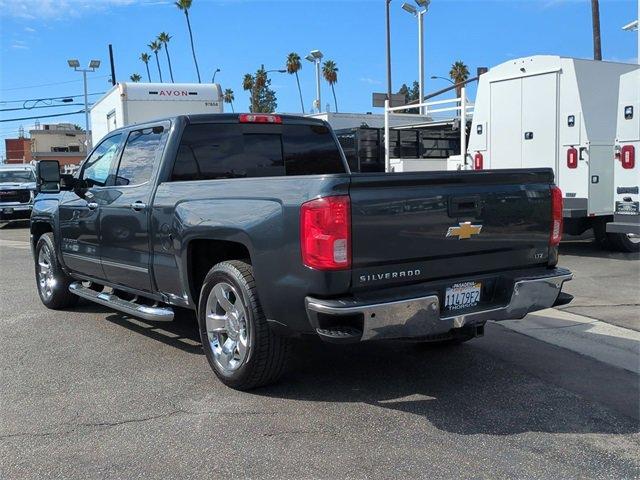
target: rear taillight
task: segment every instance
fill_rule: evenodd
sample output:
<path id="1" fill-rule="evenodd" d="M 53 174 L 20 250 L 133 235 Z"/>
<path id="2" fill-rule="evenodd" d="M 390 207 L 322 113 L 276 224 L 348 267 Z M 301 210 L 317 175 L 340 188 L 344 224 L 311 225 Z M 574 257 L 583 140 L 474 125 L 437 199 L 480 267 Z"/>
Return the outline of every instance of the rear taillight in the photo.
<path id="1" fill-rule="evenodd" d="M 573 169 L 577 168 L 578 164 L 578 152 L 576 148 L 572 147 L 567 150 L 567 155 L 566 159 L 568 168 Z"/>
<path id="2" fill-rule="evenodd" d="M 476 152 L 475 156 L 474 157 L 474 170 L 482 170 L 483 168 L 483 156 L 480 152 Z"/>
<path id="3" fill-rule="evenodd" d="M 551 209 L 552 217 L 551 230 L 549 244 L 551 246 L 558 246 L 562 238 L 563 220 L 563 202 L 562 191 L 557 186 L 551 186 L 551 203 L 552 207 Z"/>
<path id="4" fill-rule="evenodd" d="M 263 114 L 239 114 L 239 123 L 265 123 L 280 124 L 282 123 L 282 119 L 279 115 Z"/>
<path id="5" fill-rule="evenodd" d="M 633 169 L 635 165 L 635 149 L 633 145 L 626 145 L 621 148 L 620 155 L 620 159 L 623 169 Z"/>
<path id="6" fill-rule="evenodd" d="M 304 265 L 321 270 L 333 270 L 346 269 L 351 266 L 350 209 L 350 201 L 348 196 L 332 196 L 317 199 L 305 203 L 301 206 L 300 235 L 302 257 Z"/>

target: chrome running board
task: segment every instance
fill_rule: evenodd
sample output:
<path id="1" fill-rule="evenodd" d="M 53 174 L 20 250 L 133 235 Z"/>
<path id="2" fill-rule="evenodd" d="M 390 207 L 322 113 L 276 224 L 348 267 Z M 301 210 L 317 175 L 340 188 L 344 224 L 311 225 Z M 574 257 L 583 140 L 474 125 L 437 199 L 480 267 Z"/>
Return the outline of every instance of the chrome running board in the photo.
<path id="1" fill-rule="evenodd" d="M 113 294 L 103 292 L 99 292 L 83 286 L 81 282 L 74 282 L 69 287 L 70 292 L 88 300 L 114 309 L 124 313 L 150 321 L 172 321 L 174 317 L 174 313 L 171 307 L 167 306 L 149 306 L 122 299 Z"/>

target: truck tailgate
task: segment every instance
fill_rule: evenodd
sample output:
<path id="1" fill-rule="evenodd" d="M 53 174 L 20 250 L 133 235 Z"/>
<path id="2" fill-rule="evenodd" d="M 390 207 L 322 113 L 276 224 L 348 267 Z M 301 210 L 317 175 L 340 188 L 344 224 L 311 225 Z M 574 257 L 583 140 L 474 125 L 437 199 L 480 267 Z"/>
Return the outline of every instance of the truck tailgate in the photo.
<path id="1" fill-rule="evenodd" d="M 548 262 L 551 219 L 551 204 L 550 185 L 554 182 L 551 169 L 468 171 L 353 175 L 350 187 L 352 226 L 352 285 L 353 289 L 382 287 L 452 277 L 479 275 L 509 269 L 518 269 L 544 265 Z"/>

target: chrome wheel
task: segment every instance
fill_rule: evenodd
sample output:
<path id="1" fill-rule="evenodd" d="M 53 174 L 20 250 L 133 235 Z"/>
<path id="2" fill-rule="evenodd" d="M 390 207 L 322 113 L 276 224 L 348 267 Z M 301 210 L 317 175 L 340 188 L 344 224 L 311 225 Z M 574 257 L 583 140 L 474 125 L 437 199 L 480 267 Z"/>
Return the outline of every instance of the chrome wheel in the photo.
<path id="1" fill-rule="evenodd" d="M 52 253 L 49 247 L 45 244 L 43 245 L 38 254 L 37 270 L 38 276 L 38 287 L 43 298 L 48 300 L 53 294 L 53 290 L 56 284 L 56 280 L 53 272 Z"/>
<path id="2" fill-rule="evenodd" d="M 235 287 L 225 281 L 215 284 L 208 297 L 206 305 L 206 330 L 208 339 L 215 362 L 224 372 L 229 373 L 236 371 L 245 361 L 248 353 L 250 332 L 248 327 L 247 312 L 240 295 Z"/>

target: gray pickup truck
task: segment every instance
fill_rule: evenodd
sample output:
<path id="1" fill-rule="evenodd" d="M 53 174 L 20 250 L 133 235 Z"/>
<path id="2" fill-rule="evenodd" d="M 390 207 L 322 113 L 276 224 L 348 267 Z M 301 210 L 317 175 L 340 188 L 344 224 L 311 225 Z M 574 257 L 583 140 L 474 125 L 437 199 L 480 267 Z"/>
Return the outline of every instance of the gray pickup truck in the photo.
<path id="1" fill-rule="evenodd" d="M 37 173 L 39 190 L 30 221 L 37 287 L 42 302 L 51 309 L 69 308 L 81 297 L 150 321 L 171 321 L 178 307 L 196 311 L 203 348 L 214 372 L 226 385 L 242 390 L 273 382 L 283 371 L 291 338 L 312 334 L 326 341 L 343 343 L 382 339 L 458 343 L 483 334 L 486 321 L 520 318 L 531 312 L 571 300 L 561 289 L 572 273 L 556 266 L 562 227 L 562 195 L 554 185 L 551 169 L 521 170 L 351 174 L 332 129 L 323 121 L 301 117 L 257 114 L 187 115 L 112 131 L 97 145 L 74 177 L 60 175 L 57 162 L 40 162 Z"/>

